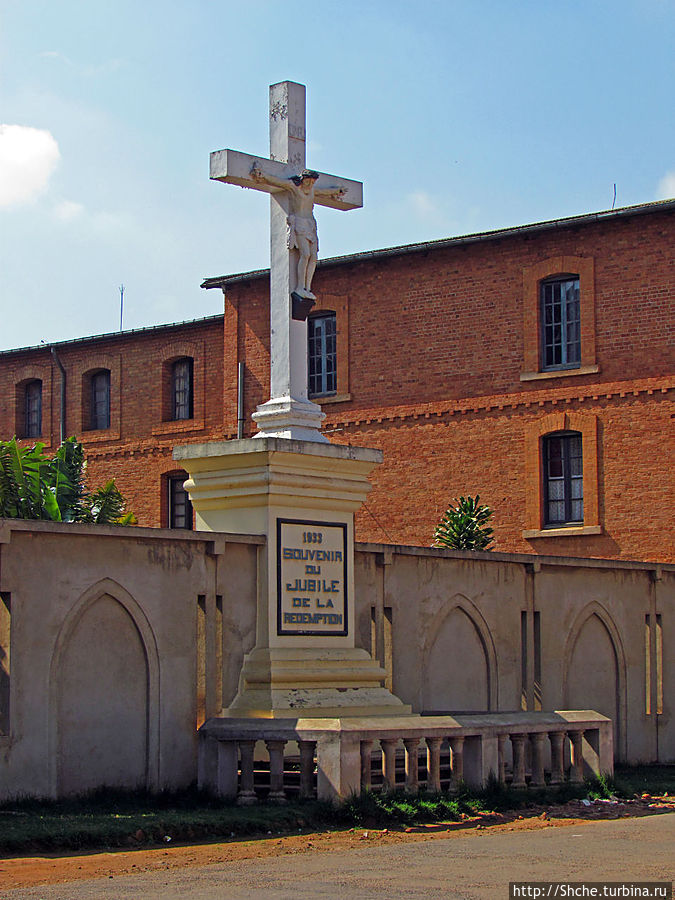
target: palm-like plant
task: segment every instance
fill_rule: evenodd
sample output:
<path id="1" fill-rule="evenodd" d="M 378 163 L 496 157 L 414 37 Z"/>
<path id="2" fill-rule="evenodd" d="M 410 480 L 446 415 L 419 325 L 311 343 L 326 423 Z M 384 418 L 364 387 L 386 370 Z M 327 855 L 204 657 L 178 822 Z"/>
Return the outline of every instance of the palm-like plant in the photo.
<path id="1" fill-rule="evenodd" d="M 486 524 L 492 515 L 494 510 L 480 503 L 480 495 L 463 497 L 455 500 L 456 506 L 450 506 L 436 528 L 434 534 L 434 546 L 463 550 L 489 550 L 493 539 L 493 529 Z"/>
<path id="2" fill-rule="evenodd" d="M 116 485 L 113 479 L 92 493 L 87 499 L 86 509 L 83 516 L 80 520 L 97 524 L 110 524 L 127 525 L 134 524 L 136 520 L 133 513 L 125 511 L 126 502 Z"/>
<path id="3" fill-rule="evenodd" d="M 39 443 L 31 448 L 20 446 L 14 437 L 11 441 L 0 441 L 0 517 L 103 524 L 133 524 L 136 520 L 132 513 L 125 513 L 125 501 L 113 479 L 90 495 L 86 486 L 86 462 L 82 445 L 72 436 L 63 442 L 52 459 L 44 454 L 44 444 Z"/>

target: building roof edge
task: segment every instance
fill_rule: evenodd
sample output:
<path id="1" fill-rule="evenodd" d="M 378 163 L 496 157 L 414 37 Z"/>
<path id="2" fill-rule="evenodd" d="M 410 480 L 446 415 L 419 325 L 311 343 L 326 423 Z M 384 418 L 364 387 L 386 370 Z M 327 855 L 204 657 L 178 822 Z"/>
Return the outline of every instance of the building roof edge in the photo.
<path id="1" fill-rule="evenodd" d="M 569 227 L 588 225 L 601 221 L 667 211 L 675 209 L 675 198 L 615 209 L 522 225 L 417 243 L 396 246 L 323 259 L 319 261 L 318 268 L 323 268 L 404 255 L 410 253 L 425 252 L 450 247 L 501 239 Z M 220 288 L 239 283 L 255 280 L 268 274 L 270 269 L 266 268 L 205 279 L 200 286 L 205 289 Z"/>
<path id="2" fill-rule="evenodd" d="M 57 349 L 62 346 L 69 346 L 75 344 L 100 340 L 106 340 L 123 338 L 132 335 L 149 334 L 182 327 L 196 326 L 218 320 L 223 318 L 223 313 L 218 313 L 210 316 L 176 322 L 106 333 L 50 342 L 46 341 L 36 345 L 0 350 L 0 357 L 39 350 L 49 350 L 53 347 Z"/>

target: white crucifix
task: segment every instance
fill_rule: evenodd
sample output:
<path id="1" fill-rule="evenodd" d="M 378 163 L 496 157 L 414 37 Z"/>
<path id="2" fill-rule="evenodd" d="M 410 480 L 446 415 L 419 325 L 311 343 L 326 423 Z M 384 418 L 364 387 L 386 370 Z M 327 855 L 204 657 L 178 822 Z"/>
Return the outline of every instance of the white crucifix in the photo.
<path id="1" fill-rule="evenodd" d="M 305 86 L 287 81 L 270 86 L 270 159 L 263 158 L 227 149 L 210 153 L 210 179 L 270 193 L 271 225 L 270 304 L 270 400 L 258 407 L 253 417 L 259 428 L 258 437 L 268 436 L 327 442 L 320 429 L 324 416 L 320 407 L 308 399 L 307 330 L 306 317 L 314 302 L 311 285 L 317 259 L 318 241 L 313 209 L 314 204 L 345 210 L 363 207 L 362 183 L 306 169 Z"/>

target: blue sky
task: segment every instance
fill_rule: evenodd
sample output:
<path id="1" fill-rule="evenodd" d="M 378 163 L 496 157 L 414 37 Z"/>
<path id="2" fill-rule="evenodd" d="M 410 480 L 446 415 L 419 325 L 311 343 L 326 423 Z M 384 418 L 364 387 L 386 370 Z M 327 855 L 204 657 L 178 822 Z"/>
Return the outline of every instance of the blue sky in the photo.
<path id="1" fill-rule="evenodd" d="M 262 155 L 268 150 L 267 96 L 269 83 L 289 79 L 308 85 L 308 166 L 364 182 L 364 209 L 347 213 L 322 209 L 317 213 L 323 257 L 521 224 L 611 208 L 615 182 L 618 207 L 675 196 L 675 0 L 428 0 L 422 4 L 397 0 L 315 0 L 311 3 L 219 0 L 0 0 L 0 350 L 119 329 L 119 284 L 125 283 L 125 329 L 189 319 L 222 311 L 222 294 L 199 289 L 202 278 L 268 266 L 268 197 L 208 180 L 208 152 L 227 147 Z"/>

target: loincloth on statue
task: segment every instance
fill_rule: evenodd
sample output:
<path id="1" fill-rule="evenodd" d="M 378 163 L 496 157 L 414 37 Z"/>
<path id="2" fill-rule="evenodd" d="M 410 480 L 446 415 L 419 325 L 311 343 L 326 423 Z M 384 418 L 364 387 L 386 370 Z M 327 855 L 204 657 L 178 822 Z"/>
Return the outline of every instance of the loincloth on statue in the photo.
<path id="1" fill-rule="evenodd" d="M 318 242 L 317 223 L 313 216 L 309 218 L 292 215 L 287 216 L 287 245 L 289 249 L 298 249 L 297 237 L 300 236 L 304 237 L 309 241 L 314 244 L 317 254 L 319 247 Z"/>

